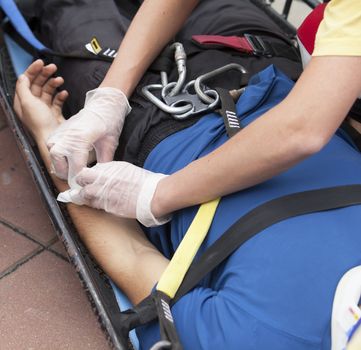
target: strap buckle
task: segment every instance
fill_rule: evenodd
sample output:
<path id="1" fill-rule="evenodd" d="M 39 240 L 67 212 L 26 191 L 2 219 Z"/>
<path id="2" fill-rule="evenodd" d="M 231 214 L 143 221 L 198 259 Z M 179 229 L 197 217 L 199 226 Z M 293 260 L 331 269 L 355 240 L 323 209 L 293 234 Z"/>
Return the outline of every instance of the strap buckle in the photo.
<path id="1" fill-rule="evenodd" d="M 253 53 L 255 56 L 259 56 L 272 57 L 273 55 L 273 51 L 271 45 L 263 40 L 260 36 L 257 35 L 247 34 L 245 32 L 244 37 L 252 48 L 253 49 Z"/>

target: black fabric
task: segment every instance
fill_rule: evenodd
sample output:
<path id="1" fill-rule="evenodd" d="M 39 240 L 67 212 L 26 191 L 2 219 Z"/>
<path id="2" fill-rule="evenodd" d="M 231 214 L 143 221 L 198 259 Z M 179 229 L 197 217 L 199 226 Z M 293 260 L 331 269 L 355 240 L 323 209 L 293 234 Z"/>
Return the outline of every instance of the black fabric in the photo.
<path id="1" fill-rule="evenodd" d="M 198 260 L 193 262 L 188 271 L 173 301 L 174 303 L 180 298 L 196 286 L 198 282 L 248 240 L 268 227 L 281 221 L 297 216 L 323 211 L 361 204 L 361 185 L 347 185 L 308 191 L 287 195 L 267 202 L 257 207 L 242 217 L 234 224 L 210 247 L 206 251 Z"/>
<path id="2" fill-rule="evenodd" d="M 353 105 L 350 111 L 350 115 L 355 119 L 360 122 L 361 122 L 361 99 L 359 98 L 358 98 Z"/>
<path id="3" fill-rule="evenodd" d="M 198 284 L 204 277 L 226 259 L 245 242 L 268 227 L 279 222 L 301 215 L 342 208 L 361 204 L 361 185 L 347 185 L 295 193 L 277 198 L 260 205 L 244 215 L 236 222 L 196 260 L 192 263 L 180 287 L 172 300 L 162 293 L 158 292 L 148 297 L 132 309 L 119 314 L 117 325 L 124 336 L 131 330 L 154 320 L 160 316 L 163 323 L 161 327 L 162 339 L 174 340 L 178 345 L 178 339 L 173 333 L 172 321 L 168 326 L 164 317 L 164 313 L 159 301 L 163 298 L 167 305 L 175 303 Z"/>
<path id="4" fill-rule="evenodd" d="M 219 112 L 223 119 L 228 137 L 233 137 L 241 128 L 241 126 L 237 116 L 236 106 L 228 90 L 223 89 L 219 88 L 216 88 L 220 98 L 221 104 L 221 108 Z"/>
<path id="5" fill-rule="evenodd" d="M 131 309 L 125 311 L 119 312 L 117 310 L 115 315 L 113 315 L 115 321 L 115 325 L 118 333 L 122 334 L 123 338 L 127 338 L 129 335 L 129 331 L 135 328 L 148 323 L 152 321 L 157 318 L 157 311 L 153 296 L 150 295 L 137 305 Z"/>
<path id="6" fill-rule="evenodd" d="M 345 120 L 341 125 L 341 129 L 345 131 L 351 139 L 359 151 L 361 151 L 361 135 L 358 130 L 357 130 L 352 126 L 351 125 L 348 120 Z"/>
<path id="7" fill-rule="evenodd" d="M 171 298 L 164 293 L 156 290 L 153 295 L 154 302 L 156 306 L 159 324 L 160 328 L 161 340 L 165 340 L 170 342 L 172 350 L 181 350 L 182 346 L 178 336 L 177 331 L 175 327 L 173 317 L 171 313 L 170 306 Z"/>
<path id="8" fill-rule="evenodd" d="M 130 23 L 129 15 L 121 5 L 117 6 L 113 0 L 83 0 L 75 2 L 68 0 L 38 0 L 38 6 L 40 21 L 37 34 L 44 44 L 59 52 L 72 52 L 84 47 L 95 36 L 103 47 L 118 47 Z M 238 35 L 248 31 L 272 36 L 276 40 L 284 43 L 289 41 L 275 22 L 249 0 L 202 0 L 176 37 L 175 41 L 190 41 L 193 34 Z M 142 166 L 149 153 L 157 143 L 173 133 L 187 127 L 197 121 L 199 117 L 189 119 L 185 122 L 177 122 L 144 98 L 141 93 L 141 87 L 148 84 L 160 82 L 159 74 L 149 69 L 130 99 L 132 111 L 126 120 L 115 159 L 121 159 Z M 272 63 L 296 80 L 302 69 L 300 62 L 281 57 L 268 58 L 243 56 L 233 50 L 207 50 L 188 54 L 187 69 L 187 81 L 216 68 L 234 62 L 242 65 L 253 75 Z M 65 110 L 67 116 L 73 115 L 83 107 L 86 92 L 97 87 L 104 77 L 111 63 L 99 61 L 89 61 L 67 58 L 53 58 L 59 67 L 59 74 L 65 78 L 65 88 L 71 93 Z M 239 88 L 242 83 L 239 75 L 230 72 L 207 82 L 208 86 L 229 89 Z M 175 65 L 169 75 L 170 82 L 177 80 L 177 71 Z"/>

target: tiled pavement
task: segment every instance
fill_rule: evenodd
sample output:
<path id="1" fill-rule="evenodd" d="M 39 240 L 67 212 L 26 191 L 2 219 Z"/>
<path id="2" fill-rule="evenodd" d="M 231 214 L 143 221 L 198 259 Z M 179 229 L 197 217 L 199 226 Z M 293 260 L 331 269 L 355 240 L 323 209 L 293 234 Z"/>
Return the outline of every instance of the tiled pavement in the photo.
<path id="1" fill-rule="evenodd" d="M 11 131 L 7 128 L 2 115 L 0 115 L 0 350 L 35 350 L 92 349 L 96 350 L 109 349 L 109 347 L 73 268 L 67 260 L 65 251 L 58 239 L 43 206 L 34 184 L 18 149 Z"/>

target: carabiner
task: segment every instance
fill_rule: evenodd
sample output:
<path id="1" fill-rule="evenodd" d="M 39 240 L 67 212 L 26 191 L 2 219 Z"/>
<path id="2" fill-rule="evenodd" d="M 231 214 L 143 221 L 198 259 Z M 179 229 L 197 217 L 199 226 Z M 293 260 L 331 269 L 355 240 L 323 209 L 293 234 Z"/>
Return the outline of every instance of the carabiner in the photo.
<path id="1" fill-rule="evenodd" d="M 184 84 L 186 77 L 186 64 L 187 56 L 185 52 L 184 48 L 182 44 L 178 42 L 173 43 L 170 48 L 175 50 L 175 61 L 177 66 L 178 74 L 178 80 L 173 89 L 170 93 L 170 96 L 174 96 L 178 94 L 181 90 Z"/>
<path id="2" fill-rule="evenodd" d="M 159 108 L 165 112 L 174 115 L 182 115 L 192 110 L 194 105 L 190 103 L 186 103 L 181 106 L 170 106 L 165 103 L 153 94 L 150 90 L 163 90 L 163 85 L 159 84 L 151 84 L 153 85 L 149 85 L 142 88 L 142 92 L 145 97 Z"/>
<path id="3" fill-rule="evenodd" d="M 169 350 L 173 347 L 172 346 L 171 342 L 165 340 L 161 340 L 154 344 L 150 349 L 151 350 Z"/>
<path id="4" fill-rule="evenodd" d="M 211 104 L 215 101 L 214 100 L 202 90 L 201 86 L 205 81 L 215 77 L 216 76 L 224 73 L 225 72 L 232 70 L 237 70 L 241 72 L 242 74 L 246 74 L 247 70 L 241 65 L 234 63 L 230 63 L 232 64 L 229 64 L 204 74 L 200 76 L 196 79 L 194 84 L 194 88 L 196 92 L 199 97 L 204 103 Z"/>
<path id="5" fill-rule="evenodd" d="M 196 93 L 192 93 L 191 90 L 194 90 L 194 81 L 191 81 L 186 85 L 180 93 L 175 96 L 171 96 L 169 92 L 173 87 L 177 83 L 170 83 L 162 89 L 162 97 L 166 104 L 174 108 L 186 105 L 192 105 L 192 109 L 184 113 L 180 114 L 172 113 L 173 117 L 179 120 L 184 119 L 190 116 L 195 115 L 209 111 L 215 109 L 219 102 L 219 98 L 218 93 L 214 90 L 205 90 L 205 94 L 206 93 L 214 98 L 213 102 L 211 104 L 207 104 L 200 100 L 200 99 Z"/>

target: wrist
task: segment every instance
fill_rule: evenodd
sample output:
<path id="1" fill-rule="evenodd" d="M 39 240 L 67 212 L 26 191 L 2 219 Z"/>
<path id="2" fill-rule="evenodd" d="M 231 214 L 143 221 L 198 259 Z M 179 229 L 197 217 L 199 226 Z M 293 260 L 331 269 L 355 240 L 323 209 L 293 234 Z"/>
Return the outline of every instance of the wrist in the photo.
<path id="1" fill-rule="evenodd" d="M 167 204 L 167 197 L 168 193 L 165 189 L 166 185 L 165 181 L 169 178 L 167 177 L 166 177 L 159 181 L 159 182 L 157 186 L 153 197 L 151 203 L 151 211 L 155 217 L 162 217 L 172 212 L 172 210 Z"/>
<path id="2" fill-rule="evenodd" d="M 162 214 L 158 215 L 161 212 L 157 210 L 157 215 L 154 214 L 152 204 L 156 190 L 160 182 L 168 176 L 163 174 L 157 173 L 148 172 L 148 176 L 143 184 L 141 189 L 137 200 L 136 211 L 136 216 L 137 220 L 147 227 L 158 226 L 162 225 L 171 220 L 171 215 L 166 214 Z"/>
<path id="3" fill-rule="evenodd" d="M 117 88 L 113 87 L 98 87 L 98 88 L 91 90 L 87 92 L 84 106 L 89 108 L 93 108 L 93 103 L 95 107 L 102 106 L 103 109 L 107 109 L 116 110 L 119 115 L 123 115 L 125 116 L 130 113 L 131 109 L 128 99 L 125 93 L 121 90 Z"/>

